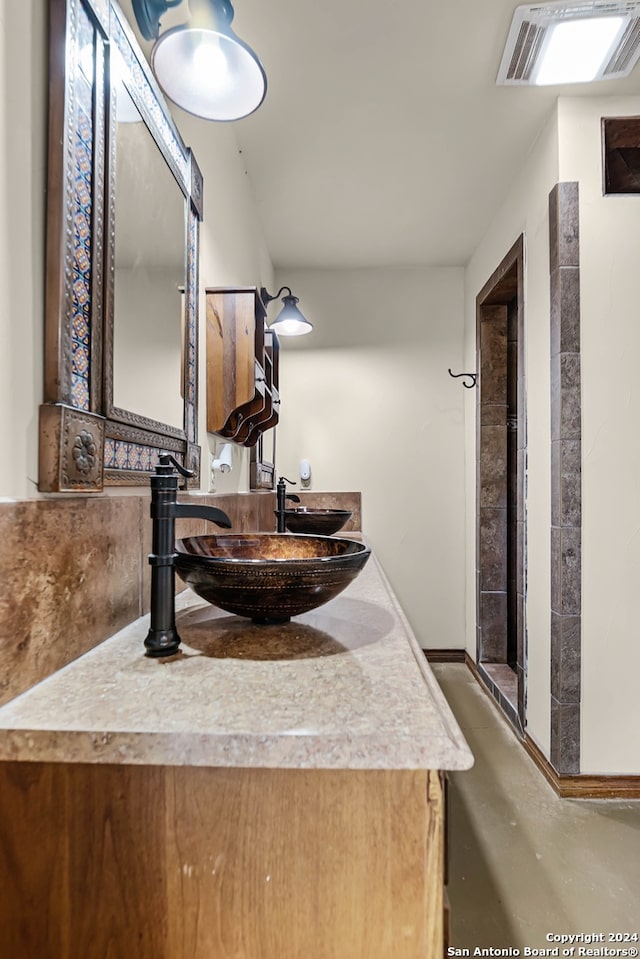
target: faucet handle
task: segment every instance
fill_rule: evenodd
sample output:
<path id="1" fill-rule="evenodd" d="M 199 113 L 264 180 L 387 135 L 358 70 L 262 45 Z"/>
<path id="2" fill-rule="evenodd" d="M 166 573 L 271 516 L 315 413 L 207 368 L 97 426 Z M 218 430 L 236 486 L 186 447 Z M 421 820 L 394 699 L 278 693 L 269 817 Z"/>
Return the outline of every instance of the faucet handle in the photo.
<path id="1" fill-rule="evenodd" d="M 281 476 L 280 478 L 279 476 L 279 482 L 282 483 L 288 483 L 291 485 L 296 485 L 296 481 L 292 481 L 285 477 Z"/>
<path id="2" fill-rule="evenodd" d="M 167 474 L 173 471 L 174 467 L 181 475 L 187 478 L 190 478 L 194 476 L 194 471 L 188 469 L 183 466 L 170 454 L 165 454 L 159 455 L 159 462 L 156 468 L 156 473 Z"/>

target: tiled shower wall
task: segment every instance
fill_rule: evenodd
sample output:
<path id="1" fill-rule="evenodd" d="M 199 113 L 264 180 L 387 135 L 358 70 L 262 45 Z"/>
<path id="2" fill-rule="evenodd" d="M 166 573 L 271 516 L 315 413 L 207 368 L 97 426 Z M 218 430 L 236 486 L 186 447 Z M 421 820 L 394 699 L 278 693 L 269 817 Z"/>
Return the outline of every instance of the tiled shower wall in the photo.
<path id="1" fill-rule="evenodd" d="M 507 663 L 507 611 L 508 589 L 507 544 L 507 383 L 508 311 L 505 305 L 480 307 L 479 322 L 480 389 L 478 411 L 478 440 L 479 452 L 477 490 L 478 535 L 477 540 L 477 646 L 479 661 L 487 663 Z"/>
<path id="2" fill-rule="evenodd" d="M 150 495 L 146 492 L 127 495 L 65 497 L 0 503 L 0 704 L 8 701 L 85 652 L 149 610 L 151 525 L 149 515 Z M 181 498 L 217 506 L 229 515 L 234 531 L 275 530 L 275 494 L 271 492 L 248 493 L 204 495 L 192 494 Z M 359 493 L 301 493 L 304 506 L 351 508 L 354 514 L 345 529 L 361 529 Z M 218 530 L 203 520 L 176 520 L 176 537 L 195 535 Z"/>

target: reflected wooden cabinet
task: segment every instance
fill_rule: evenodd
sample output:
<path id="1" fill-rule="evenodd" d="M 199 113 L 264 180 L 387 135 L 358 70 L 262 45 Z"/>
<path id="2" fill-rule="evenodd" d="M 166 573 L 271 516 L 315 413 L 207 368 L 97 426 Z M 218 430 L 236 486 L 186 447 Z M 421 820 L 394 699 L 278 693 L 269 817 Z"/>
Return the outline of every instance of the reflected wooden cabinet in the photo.
<path id="1" fill-rule="evenodd" d="M 206 289 L 207 407 L 207 430 L 247 447 L 254 447 L 263 433 L 276 425 L 279 417 L 278 366 L 279 346 L 276 334 L 265 328 L 266 311 L 256 287 L 243 288 L 210 288 Z"/>

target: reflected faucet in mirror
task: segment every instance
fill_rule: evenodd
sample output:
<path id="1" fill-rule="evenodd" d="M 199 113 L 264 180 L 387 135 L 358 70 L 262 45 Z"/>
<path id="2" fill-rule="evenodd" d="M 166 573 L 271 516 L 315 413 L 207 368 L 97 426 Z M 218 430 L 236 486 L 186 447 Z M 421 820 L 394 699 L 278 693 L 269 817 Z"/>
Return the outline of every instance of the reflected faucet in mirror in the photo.
<path id="1" fill-rule="evenodd" d="M 217 508 L 204 505 L 177 503 L 178 473 L 187 478 L 193 475 L 192 471 L 185 469 L 170 454 L 162 454 L 150 480 L 151 490 L 151 502 L 150 513 L 153 523 L 152 552 L 149 556 L 149 562 L 152 568 L 150 614 L 150 627 L 145 641 L 146 655 L 152 657 L 168 657 L 178 652 L 181 640 L 175 624 L 175 518 L 198 518 L 210 521 L 223 528 L 231 528 L 232 524 L 227 514 Z"/>

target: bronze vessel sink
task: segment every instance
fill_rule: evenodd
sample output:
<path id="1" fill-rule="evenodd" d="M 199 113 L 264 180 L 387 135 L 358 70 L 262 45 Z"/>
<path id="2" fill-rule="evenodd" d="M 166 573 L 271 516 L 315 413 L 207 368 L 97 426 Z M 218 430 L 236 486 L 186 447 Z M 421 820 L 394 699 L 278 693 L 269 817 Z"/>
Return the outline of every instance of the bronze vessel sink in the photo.
<path id="1" fill-rule="evenodd" d="M 175 567 L 182 580 L 204 599 L 225 611 L 250 618 L 259 623 L 286 622 L 292 617 L 316 608 L 338 595 L 358 574 L 369 558 L 370 548 L 363 543 L 337 537 L 284 533 L 227 533 L 190 537 L 177 541 Z"/>
<path id="2" fill-rule="evenodd" d="M 350 510 L 332 509 L 319 509 L 307 507 L 284 509 L 284 519 L 286 527 L 290 532 L 297 533 L 316 534 L 328 536 L 340 530 L 350 518 L 352 514 Z"/>

